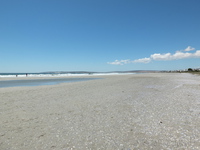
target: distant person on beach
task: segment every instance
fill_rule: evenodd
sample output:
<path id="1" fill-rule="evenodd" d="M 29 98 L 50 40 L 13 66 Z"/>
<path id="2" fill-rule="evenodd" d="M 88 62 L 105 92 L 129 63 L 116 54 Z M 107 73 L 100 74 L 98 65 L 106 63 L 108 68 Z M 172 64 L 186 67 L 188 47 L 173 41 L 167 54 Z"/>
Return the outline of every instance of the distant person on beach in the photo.
<path id="1" fill-rule="evenodd" d="M 27 72 L 26 74 L 26 78 L 28 76 Z"/>
<path id="2" fill-rule="evenodd" d="M 18 77 L 18 75 L 15 76 Z"/>

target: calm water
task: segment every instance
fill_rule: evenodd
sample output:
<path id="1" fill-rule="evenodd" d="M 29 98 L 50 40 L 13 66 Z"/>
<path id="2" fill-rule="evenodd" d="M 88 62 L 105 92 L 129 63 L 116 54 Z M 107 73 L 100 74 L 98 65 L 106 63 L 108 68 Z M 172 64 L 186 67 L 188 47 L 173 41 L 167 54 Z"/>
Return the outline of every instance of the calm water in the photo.
<path id="1" fill-rule="evenodd" d="M 100 78 L 60 78 L 58 79 L 39 79 L 23 80 L 12 80 L 0 81 L 0 88 L 10 87 L 27 86 L 35 86 L 48 85 L 52 85 L 68 82 L 75 82 L 86 81 L 91 80 L 98 79 Z"/>

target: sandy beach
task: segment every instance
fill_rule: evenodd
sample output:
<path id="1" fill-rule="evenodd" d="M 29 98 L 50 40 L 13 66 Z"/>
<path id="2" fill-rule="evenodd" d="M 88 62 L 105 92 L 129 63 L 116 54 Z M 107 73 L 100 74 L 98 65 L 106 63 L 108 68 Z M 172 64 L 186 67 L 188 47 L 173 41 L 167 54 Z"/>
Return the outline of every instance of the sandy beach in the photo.
<path id="1" fill-rule="evenodd" d="M 118 75 L 106 76 L 99 76 L 101 79 L 44 86 L 0 88 L 0 149 L 3 150 L 97 150 L 159 150 L 163 149 L 190 150 L 196 150 L 200 149 L 200 76 L 197 75 L 177 73 L 151 73 L 147 74 Z"/>

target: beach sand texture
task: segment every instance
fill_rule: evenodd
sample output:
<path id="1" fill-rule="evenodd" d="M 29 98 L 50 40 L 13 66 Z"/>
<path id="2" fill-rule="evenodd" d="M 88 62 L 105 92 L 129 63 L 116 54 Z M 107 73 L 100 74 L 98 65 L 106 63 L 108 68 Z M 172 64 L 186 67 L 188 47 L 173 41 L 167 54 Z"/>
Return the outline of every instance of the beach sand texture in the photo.
<path id="1" fill-rule="evenodd" d="M 3 150 L 87 150 L 139 150 L 149 149 L 156 150 L 166 149 L 195 150 L 200 150 L 200 76 L 188 74 L 166 73 L 153 73 L 151 74 L 117 75 L 113 76 L 101 76 L 102 79 L 70 83 L 64 83 L 57 85 L 30 87 L 22 87 L 0 88 L 0 149 Z"/>

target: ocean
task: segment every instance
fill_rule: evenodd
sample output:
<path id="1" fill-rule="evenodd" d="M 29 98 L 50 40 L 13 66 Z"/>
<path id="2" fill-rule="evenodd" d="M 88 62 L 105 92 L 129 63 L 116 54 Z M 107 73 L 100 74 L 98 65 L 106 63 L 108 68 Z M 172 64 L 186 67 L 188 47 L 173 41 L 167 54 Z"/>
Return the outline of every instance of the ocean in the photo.
<path id="1" fill-rule="evenodd" d="M 87 76 L 91 75 L 89 76 L 94 75 L 110 75 L 125 74 L 125 73 L 112 72 L 108 73 L 104 73 L 88 72 L 62 72 L 64 73 L 60 72 L 48 72 L 46 73 L 0 73 L 0 78 L 4 78 L 7 77 L 5 78 L 14 77 L 60 77 L 75 76 Z M 131 74 L 133 74 L 132 72 Z"/>
<path id="2" fill-rule="evenodd" d="M 90 75 L 87 73 L 57 73 L 53 72 L 55 73 L 0 73 L 0 78 L 3 77 L 1 78 L 6 77 L 56 77 L 69 76 L 73 76 L 71 75 L 75 76 L 80 75 L 78 76 L 85 75 Z"/>
<path id="3" fill-rule="evenodd" d="M 0 88 L 12 87 L 27 86 L 34 86 L 49 85 L 53 85 L 62 83 L 71 82 L 76 82 L 92 80 L 98 79 L 100 78 L 51 78 L 47 79 L 34 79 L 18 80 L 3 80 L 1 81 L 0 79 Z"/>
<path id="4" fill-rule="evenodd" d="M 0 84 L 0 88 L 10 87 L 27 86 L 34 86 L 49 85 L 53 85 L 62 83 L 67 82 L 77 82 L 90 80 L 99 79 L 101 78 L 95 78 L 96 75 L 100 76 L 101 75 L 114 75 L 127 74 L 131 74 L 129 73 L 118 73 L 114 72 L 110 73 L 100 73 L 82 72 L 69 72 L 65 73 L 53 72 L 52 73 L 48 72 L 49 73 L 0 73 Z M 11 78 L 11 80 L 1 80 L 4 78 Z M 89 78 L 80 78 L 83 76 L 87 76 Z M 37 77 L 45 77 L 45 79 L 38 78 L 38 80 Z M 72 78 L 61 78 L 63 77 L 74 77 Z M 34 77 L 34 79 L 29 79 L 29 77 Z M 58 78 L 51 78 L 53 77 L 60 77 Z M 15 77 L 16 79 L 16 80 L 14 79 Z M 133 74 L 135 73 L 130 73 Z M 74 78 L 75 77 L 77 78 Z"/>

